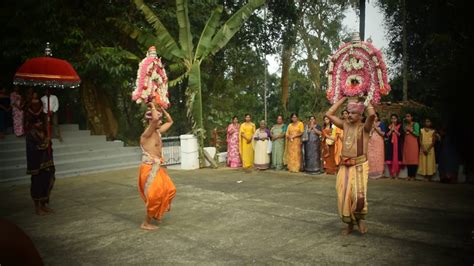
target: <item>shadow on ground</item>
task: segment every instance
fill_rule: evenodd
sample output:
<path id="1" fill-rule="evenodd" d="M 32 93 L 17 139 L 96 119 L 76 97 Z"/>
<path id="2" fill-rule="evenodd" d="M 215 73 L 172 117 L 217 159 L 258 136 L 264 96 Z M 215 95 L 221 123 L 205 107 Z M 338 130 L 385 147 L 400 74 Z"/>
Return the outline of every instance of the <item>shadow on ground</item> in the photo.
<path id="1" fill-rule="evenodd" d="M 32 238 L 45 262 L 50 265 L 105 264 L 337 264 L 449 265 L 473 263 L 474 197 L 474 186 L 390 180 L 369 180 L 369 197 L 368 234 L 364 236 L 357 234 L 345 237 L 340 235 L 343 226 L 337 215 L 334 176 L 314 176 L 271 171 L 246 173 L 230 169 L 187 171 L 168 170 L 177 187 L 177 195 L 159 230 L 154 232 L 145 232 L 138 228 L 144 216 L 144 206 L 137 192 L 137 169 L 123 170 L 57 180 L 52 196 L 52 206 L 57 213 L 44 217 L 35 217 L 29 195 L 29 185 L 0 184 L 0 216 L 16 223 Z"/>

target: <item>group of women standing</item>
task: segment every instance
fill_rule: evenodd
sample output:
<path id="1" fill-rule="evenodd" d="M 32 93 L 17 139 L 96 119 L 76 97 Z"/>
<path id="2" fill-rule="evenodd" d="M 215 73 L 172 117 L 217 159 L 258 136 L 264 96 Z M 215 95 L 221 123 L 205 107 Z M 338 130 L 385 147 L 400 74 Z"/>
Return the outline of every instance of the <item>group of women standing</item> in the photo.
<path id="1" fill-rule="evenodd" d="M 291 121 L 287 126 L 284 122 L 283 116 L 279 115 L 274 126 L 268 129 L 266 123 L 262 120 L 257 128 L 251 120 L 250 114 L 246 114 L 244 122 L 240 125 L 237 116 L 233 117 L 232 122 L 227 129 L 227 145 L 228 149 L 227 166 L 234 168 L 242 167 L 245 169 L 254 168 L 262 170 L 272 168 L 278 170 L 286 169 L 290 172 L 299 172 L 335 174 L 340 163 L 344 131 L 333 125 L 326 116 L 321 127 L 314 116 L 310 116 L 306 124 L 300 121 L 296 114 L 290 114 Z M 408 180 L 413 180 L 417 174 L 425 176 L 429 179 L 435 174 L 436 169 L 434 145 L 437 133 L 432 128 L 431 121 L 426 118 L 424 126 L 421 130 L 419 124 L 413 121 L 411 114 L 406 114 L 404 123 L 400 123 L 397 115 L 393 114 L 390 119 L 390 125 L 386 126 L 380 119 L 377 113 L 373 128 L 370 133 L 368 157 L 369 165 L 369 177 L 376 179 L 384 176 L 385 165 L 387 165 L 391 178 L 397 178 L 401 168 L 406 166 L 408 174 Z M 341 114 L 341 119 L 348 119 L 349 114 L 345 109 Z"/>
<path id="2" fill-rule="evenodd" d="M 387 129 L 381 122 L 378 130 L 386 137 L 385 154 L 385 159 L 391 178 L 397 178 L 402 167 L 407 167 L 407 172 L 408 180 L 414 180 L 417 174 L 423 176 L 428 180 L 436 173 L 436 167 L 435 152 L 434 148 L 438 135 L 432 126 L 431 119 L 425 119 L 424 123 L 424 127 L 420 129 L 420 124 L 414 121 L 412 115 L 408 113 L 405 116 L 404 123 L 400 123 L 398 115 L 392 114 L 390 120 L 390 124 Z"/>
<path id="3" fill-rule="evenodd" d="M 13 131 L 16 136 L 20 137 L 24 135 L 29 125 L 28 121 L 34 118 L 40 118 L 42 111 L 42 102 L 37 93 L 30 88 L 27 92 L 25 97 L 20 91 L 16 86 L 9 96 L 5 88 L 0 88 L 0 138 L 4 137 L 8 122 L 10 115 L 13 123 Z"/>
<path id="4" fill-rule="evenodd" d="M 271 149 L 271 132 L 267 129 L 265 121 L 261 121 L 258 130 L 253 122 L 251 122 L 251 116 L 248 114 L 245 115 L 245 122 L 239 125 L 237 116 L 233 118 L 233 123 L 229 125 L 227 130 L 228 150 L 228 165 L 231 167 L 242 167 L 246 169 L 253 167 L 263 170 L 269 168 L 270 164 L 270 156 L 268 150 Z"/>
<path id="5" fill-rule="evenodd" d="M 260 121 L 258 129 L 251 120 L 251 116 L 246 113 L 244 122 L 240 125 L 237 117 L 233 117 L 232 122 L 227 128 L 227 145 L 228 149 L 227 158 L 227 166 L 234 168 L 242 167 L 245 169 L 254 168 L 262 170 L 272 168 L 278 170 L 288 169 L 291 172 L 296 172 L 305 171 L 311 173 L 320 173 L 322 170 L 321 153 L 321 146 L 322 128 L 317 124 L 314 116 L 310 117 L 306 125 L 298 119 L 296 114 L 290 115 L 291 121 L 287 126 L 284 122 L 283 116 L 279 115 L 274 126 L 268 129 L 265 121 Z"/>

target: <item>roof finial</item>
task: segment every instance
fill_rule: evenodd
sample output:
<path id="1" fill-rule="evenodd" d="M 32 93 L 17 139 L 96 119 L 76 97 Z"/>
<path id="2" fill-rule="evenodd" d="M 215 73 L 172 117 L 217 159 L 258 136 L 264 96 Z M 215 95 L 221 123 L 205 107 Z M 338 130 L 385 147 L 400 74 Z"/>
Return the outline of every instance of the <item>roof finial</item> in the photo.
<path id="1" fill-rule="evenodd" d="M 50 47 L 50 43 L 48 41 L 46 44 L 45 52 L 45 56 L 52 56 L 52 51 Z"/>
<path id="2" fill-rule="evenodd" d="M 353 32 L 351 35 L 351 39 L 352 43 L 356 43 L 361 41 L 360 35 L 359 32 Z"/>

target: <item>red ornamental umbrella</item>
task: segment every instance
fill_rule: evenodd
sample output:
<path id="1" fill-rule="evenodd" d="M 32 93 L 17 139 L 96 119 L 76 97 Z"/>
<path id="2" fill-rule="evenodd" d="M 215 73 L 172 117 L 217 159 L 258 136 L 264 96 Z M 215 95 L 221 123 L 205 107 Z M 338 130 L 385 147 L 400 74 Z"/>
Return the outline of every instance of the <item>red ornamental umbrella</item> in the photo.
<path id="1" fill-rule="evenodd" d="M 80 78 L 70 63 L 64 60 L 52 57 L 52 53 L 48 43 L 46 43 L 45 56 L 43 57 L 38 57 L 27 60 L 17 71 L 14 76 L 13 83 L 15 85 L 38 86 L 42 86 L 58 88 L 74 88 L 80 86 Z M 52 114 L 50 110 L 49 101 L 48 99 L 48 133 L 48 137 L 51 137 L 51 118 Z M 51 145 L 48 150 L 51 152 Z"/>
<path id="2" fill-rule="evenodd" d="M 51 49 L 49 47 L 49 42 L 47 45 L 45 52 L 46 56 L 33 58 L 26 61 L 17 71 L 14 76 L 13 83 L 15 85 L 37 86 L 41 86 L 65 88 L 74 88 L 80 86 L 80 78 L 70 63 L 64 60 L 52 57 Z"/>

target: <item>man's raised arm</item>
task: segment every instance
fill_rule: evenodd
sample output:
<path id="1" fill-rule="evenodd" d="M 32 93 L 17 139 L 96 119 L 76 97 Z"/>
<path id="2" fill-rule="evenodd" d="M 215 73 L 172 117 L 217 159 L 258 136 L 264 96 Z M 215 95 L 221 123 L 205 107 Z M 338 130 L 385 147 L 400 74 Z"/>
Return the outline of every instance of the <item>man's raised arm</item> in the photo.
<path id="1" fill-rule="evenodd" d="M 326 112 L 326 116 L 331 120 L 333 124 L 337 126 L 339 128 L 343 128 L 343 120 L 342 120 L 336 115 L 335 114 L 341 105 L 345 102 L 346 98 L 347 97 L 344 97 L 340 99 L 340 100 L 333 104 L 331 108 Z"/>

